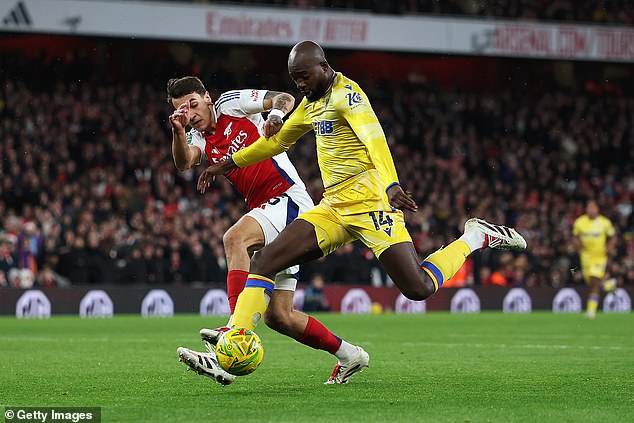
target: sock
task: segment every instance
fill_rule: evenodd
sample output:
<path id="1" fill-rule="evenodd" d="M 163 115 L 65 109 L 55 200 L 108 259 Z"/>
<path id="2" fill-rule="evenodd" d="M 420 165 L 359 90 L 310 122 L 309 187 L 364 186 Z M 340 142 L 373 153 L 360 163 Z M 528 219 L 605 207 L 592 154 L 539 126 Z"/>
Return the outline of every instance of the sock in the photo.
<path id="1" fill-rule="evenodd" d="M 239 295 L 244 289 L 249 272 L 241 270 L 232 270 L 228 272 L 227 279 L 227 292 L 231 316 L 234 313 Z"/>
<path id="2" fill-rule="evenodd" d="M 470 246 L 466 242 L 459 239 L 453 242 L 446 247 L 439 250 L 433 253 L 425 259 L 421 266 L 428 274 L 434 283 L 436 292 L 441 287 L 445 280 L 449 280 L 460 268 L 468 256 L 471 252 Z"/>
<path id="3" fill-rule="evenodd" d="M 599 297 L 596 295 L 591 294 L 588 299 L 587 306 L 587 311 L 589 315 L 596 315 L 597 309 L 598 309 Z"/>
<path id="4" fill-rule="evenodd" d="M 340 363 L 345 362 L 350 360 L 358 354 L 357 348 L 353 345 L 349 343 L 342 339 L 340 347 L 335 354 L 335 355 Z"/>
<path id="5" fill-rule="evenodd" d="M 485 235 L 482 231 L 476 230 L 473 230 L 465 232 L 464 234 L 458 239 L 465 242 L 469 247 L 472 252 L 478 250 L 484 246 L 485 239 Z"/>
<path id="6" fill-rule="evenodd" d="M 310 316 L 308 316 L 308 322 L 304 331 L 297 341 L 312 348 L 324 350 L 332 354 L 336 354 L 340 348 L 342 340 L 325 327 L 322 323 Z"/>
<path id="7" fill-rule="evenodd" d="M 238 298 L 232 320 L 232 327 L 253 330 L 267 309 L 271 294 L 275 285 L 274 281 L 263 276 L 253 274 L 249 274 L 244 289 Z"/>

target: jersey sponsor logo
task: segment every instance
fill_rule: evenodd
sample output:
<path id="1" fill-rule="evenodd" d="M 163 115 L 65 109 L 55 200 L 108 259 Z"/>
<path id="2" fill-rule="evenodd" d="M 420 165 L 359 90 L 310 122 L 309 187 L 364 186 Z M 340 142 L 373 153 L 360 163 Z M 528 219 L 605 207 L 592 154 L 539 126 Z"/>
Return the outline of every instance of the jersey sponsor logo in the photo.
<path id="1" fill-rule="evenodd" d="M 348 84 L 346 84 L 343 86 L 349 90 L 352 90 L 352 86 Z"/>
<path id="2" fill-rule="evenodd" d="M 258 98 L 259 98 L 259 94 L 258 90 L 253 89 L 251 92 L 250 97 L 253 102 L 257 102 Z"/>
<path id="3" fill-rule="evenodd" d="M 348 104 L 349 106 L 353 106 L 353 104 L 361 103 L 363 100 L 362 96 L 358 93 L 357 92 L 354 92 L 346 94 L 346 98 L 348 99 Z"/>
<path id="4" fill-rule="evenodd" d="M 230 146 L 228 147 L 227 154 L 231 155 L 232 154 L 242 149 L 246 145 L 244 145 L 248 137 L 248 134 L 242 130 L 240 130 L 240 131 L 236 137 L 232 140 Z"/>
<path id="5" fill-rule="evenodd" d="M 333 126 L 333 122 L 331 121 L 319 121 L 313 123 L 314 131 L 317 135 L 321 135 L 332 134 L 334 131 Z"/>

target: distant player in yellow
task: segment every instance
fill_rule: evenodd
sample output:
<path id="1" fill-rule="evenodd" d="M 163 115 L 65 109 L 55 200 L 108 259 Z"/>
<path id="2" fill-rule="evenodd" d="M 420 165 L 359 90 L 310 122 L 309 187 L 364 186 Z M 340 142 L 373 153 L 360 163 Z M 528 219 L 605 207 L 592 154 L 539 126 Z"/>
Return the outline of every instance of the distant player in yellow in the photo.
<path id="1" fill-rule="evenodd" d="M 604 216 L 599 214 L 599 208 L 596 201 L 592 200 L 586 204 L 586 213 L 575 220 L 573 227 L 574 242 L 580 255 L 582 273 L 591 290 L 587 301 L 587 317 L 594 318 L 597 311 L 602 287 L 607 293 L 616 290 L 616 281 L 611 279 L 604 281 L 609 252 L 613 252 L 616 244 L 615 230 L 611 221 Z"/>
<path id="2" fill-rule="evenodd" d="M 289 74 L 305 97 L 277 134 L 269 138 L 261 138 L 251 145 L 231 155 L 230 159 L 211 166 L 200 175 L 197 188 L 203 193 L 216 175 L 225 173 L 235 168 L 248 166 L 287 150 L 303 135 L 313 129 L 316 137 L 318 162 L 325 189 L 322 201 L 312 210 L 302 214 L 285 228 L 274 241 L 254 254 L 251 261 L 249 279 L 238 300 L 233 321 L 233 326 L 252 329 L 267 309 L 268 292 L 273 292 L 275 274 L 281 269 L 321 257 L 358 238 L 372 250 L 402 293 L 412 300 L 424 300 L 438 290 L 445 280 L 450 279 L 472 252 L 483 247 L 523 250 L 527 243 L 514 229 L 488 223 L 480 219 L 469 219 L 465 224 L 465 233 L 457 240 L 420 262 L 404 222 L 402 209 L 417 211 L 417 204 L 402 190 L 384 133 L 366 95 L 358 84 L 330 67 L 320 46 L 309 40 L 294 45 L 288 60 Z M 343 362 L 339 361 L 327 383 L 345 383 L 349 377 L 368 365 L 369 355 L 361 349 L 357 355 Z M 292 329 L 300 334 L 304 328 L 299 326 Z"/>

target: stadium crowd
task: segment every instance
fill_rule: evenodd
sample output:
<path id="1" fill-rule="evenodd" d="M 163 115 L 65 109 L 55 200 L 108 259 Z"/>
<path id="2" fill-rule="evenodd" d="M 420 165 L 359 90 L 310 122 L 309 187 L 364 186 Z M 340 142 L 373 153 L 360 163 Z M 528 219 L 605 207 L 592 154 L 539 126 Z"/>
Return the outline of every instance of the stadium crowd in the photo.
<path id="1" fill-rule="evenodd" d="M 224 177 L 215 181 L 215 189 L 202 197 L 194 188 L 201 169 L 179 173 L 173 165 L 164 83 L 117 83 L 98 80 L 75 80 L 83 63 L 38 63 L 37 71 L 14 57 L 15 69 L 4 68 L 0 99 L 0 286 L 20 287 L 104 283 L 139 284 L 224 284 L 226 266 L 222 245 L 223 232 L 245 212 L 245 205 Z M 474 215 L 515 227 L 528 238 L 529 251 L 521 254 L 484 252 L 474 255 L 453 283 L 458 285 L 491 284 L 514 286 L 557 286 L 582 282 L 572 241 L 571 226 L 589 197 L 598 199 L 602 212 L 614 222 L 619 237 L 618 252 L 610 260 L 610 272 L 622 283 L 634 283 L 634 217 L 632 206 L 634 191 L 634 99 L 617 91 L 601 92 L 601 86 L 575 93 L 558 89 L 529 92 L 511 89 L 482 94 L 434 87 L 423 83 L 373 82 L 360 80 L 387 134 L 403 186 L 412 193 L 421 208 L 417 214 L 407 213 L 406 219 L 421 258 L 461 234 L 463 221 Z M 354 243 L 302 268 L 301 281 L 306 283 L 317 272 L 330 282 L 389 284 L 369 249 Z M 289 153 L 316 202 L 322 191 L 312 138 L 296 145 Z M 214 97 L 224 90 L 237 87 L 229 74 L 208 83 Z M 289 86 L 287 81 L 271 88 L 276 90 Z"/>
<path id="2" fill-rule="evenodd" d="M 382 14 L 395 14 L 410 15 L 415 14 L 456 16 L 486 18 L 499 18 L 575 22 L 630 25 L 634 23 L 634 5 L 628 0 L 604 0 L 600 1 L 582 0 L 578 1 L 568 0 L 410 0 L 404 1 L 388 0 L 226 0 L 226 4 L 249 4 L 267 6 L 358 11 Z M 211 0 L 191 0 L 197 3 L 211 3 Z"/>

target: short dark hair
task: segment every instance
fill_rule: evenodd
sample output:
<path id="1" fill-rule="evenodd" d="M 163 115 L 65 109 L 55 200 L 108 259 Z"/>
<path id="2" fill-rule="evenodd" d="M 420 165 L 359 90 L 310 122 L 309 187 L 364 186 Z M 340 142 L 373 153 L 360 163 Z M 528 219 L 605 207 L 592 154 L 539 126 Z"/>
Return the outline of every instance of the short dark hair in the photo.
<path id="1" fill-rule="evenodd" d="M 191 93 L 197 93 L 203 96 L 207 91 L 204 85 L 200 79 L 194 76 L 188 76 L 180 78 L 172 78 L 167 83 L 167 102 L 171 104 L 172 99 L 179 98 Z"/>

